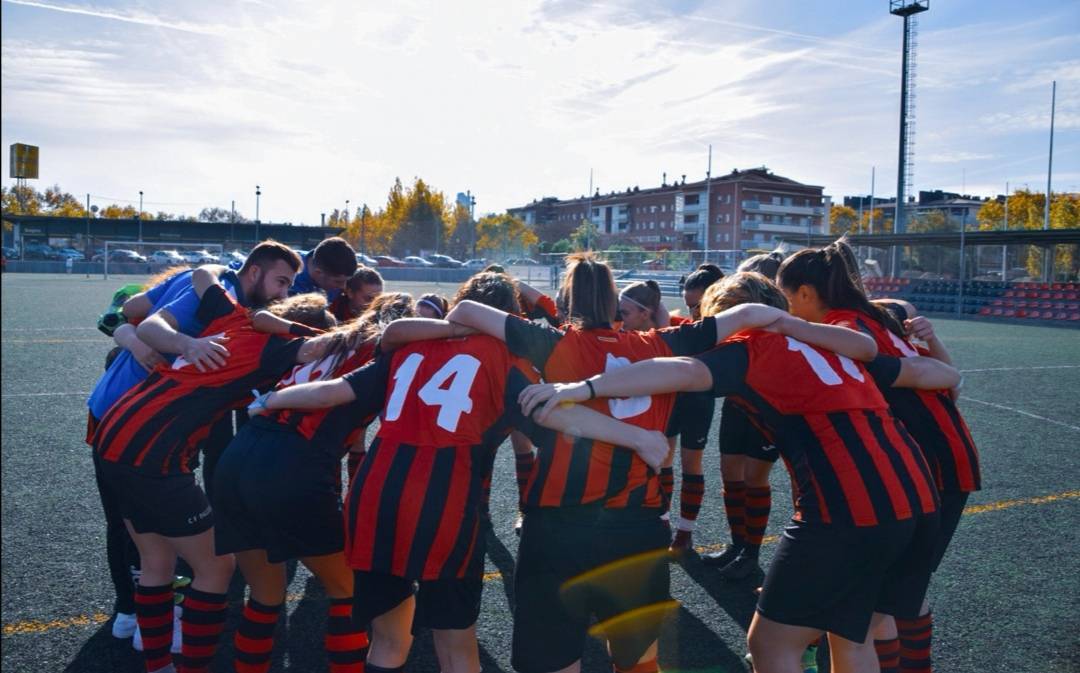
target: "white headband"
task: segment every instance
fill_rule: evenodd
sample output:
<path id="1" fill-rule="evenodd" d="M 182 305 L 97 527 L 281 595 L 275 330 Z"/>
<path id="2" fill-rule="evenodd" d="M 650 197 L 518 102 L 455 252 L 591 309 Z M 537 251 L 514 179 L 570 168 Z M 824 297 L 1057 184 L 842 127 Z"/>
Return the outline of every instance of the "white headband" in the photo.
<path id="1" fill-rule="evenodd" d="M 419 301 L 420 304 L 426 304 L 434 309 L 440 319 L 444 316 L 443 311 L 437 304 L 430 300 L 425 298 Z"/>
<path id="2" fill-rule="evenodd" d="M 628 301 L 646 311 L 652 310 L 651 309 L 630 297 L 624 290 L 619 296 L 620 301 L 624 300 Z"/>

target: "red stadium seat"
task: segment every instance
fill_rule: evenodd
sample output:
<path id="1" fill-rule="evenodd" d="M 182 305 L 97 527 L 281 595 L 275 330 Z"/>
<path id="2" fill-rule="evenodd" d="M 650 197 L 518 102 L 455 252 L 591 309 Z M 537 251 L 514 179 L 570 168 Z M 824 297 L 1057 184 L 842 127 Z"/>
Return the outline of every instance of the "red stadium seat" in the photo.
<path id="1" fill-rule="evenodd" d="M 1002 313 L 1003 318 L 1004 317 L 1015 317 L 1017 312 L 1015 310 L 1011 309 L 1005 309 Z"/>
<path id="2" fill-rule="evenodd" d="M 1017 309 L 1013 315 L 1014 315 L 1019 318 L 1023 318 L 1027 316 L 1027 311 L 1024 309 Z"/>
<path id="3" fill-rule="evenodd" d="M 1060 311 L 1054 314 L 1054 319 L 1059 320 L 1067 320 L 1069 316 L 1067 312 L 1063 311 Z"/>
<path id="4" fill-rule="evenodd" d="M 991 314 L 991 308 L 989 307 L 982 307 L 979 311 L 979 315 L 984 316 L 992 315 Z"/>
<path id="5" fill-rule="evenodd" d="M 1070 314 L 1068 319 L 1071 321 L 1080 321 L 1080 312 L 1075 312 Z"/>
<path id="6" fill-rule="evenodd" d="M 1014 290 L 1009 289 L 1011 290 L 1007 290 L 1004 294 L 1005 297 L 1012 297 L 1016 296 Z"/>

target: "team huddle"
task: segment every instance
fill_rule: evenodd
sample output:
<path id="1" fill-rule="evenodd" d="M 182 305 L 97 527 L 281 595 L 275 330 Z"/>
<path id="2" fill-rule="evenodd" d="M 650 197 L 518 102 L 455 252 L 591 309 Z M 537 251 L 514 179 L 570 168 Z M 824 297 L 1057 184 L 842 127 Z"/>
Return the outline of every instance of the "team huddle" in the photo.
<path id="1" fill-rule="evenodd" d="M 929 322 L 905 302 L 868 300 L 847 244 L 749 258 L 731 276 L 708 264 L 686 277 L 682 291 L 690 316 L 669 315 L 653 280 L 617 290 L 610 267 L 589 253 L 570 255 L 556 300 L 492 267 L 465 280 L 452 300 L 387 291 L 377 271 L 360 266 L 346 241 L 334 238 L 302 257 L 272 240 L 257 245 L 239 270 L 212 265 L 163 273 L 144 287 L 121 289 L 103 323 L 117 343 L 90 398 L 87 436 L 106 519 L 108 562 L 117 597 L 113 635 L 134 638 L 148 671 L 208 672 L 226 622 L 229 583 L 238 568 L 250 590 L 234 638 L 233 671 L 269 671 L 287 584 L 286 561 L 299 560 L 319 579 L 329 598 L 324 645 L 331 673 L 404 672 L 416 628 L 429 628 L 443 673 L 481 671 L 475 624 L 480 616 L 494 458 L 507 437 L 515 450 L 520 540 L 514 571 L 512 666 L 522 673 L 577 671 L 589 636 L 605 641 L 615 672 L 659 672 L 658 638 L 665 618 L 679 606 L 671 595 L 669 564 L 693 548 L 693 532 L 706 490 L 701 458 L 718 396 L 723 398 L 720 433 L 723 500 L 732 543 L 702 559 L 728 581 L 754 577 L 772 502 L 768 473 L 781 457 L 790 475 L 794 512 L 764 577 L 748 636 L 750 666 L 760 673 L 814 671 L 817 645 L 826 640 L 833 672 L 929 673 L 932 624 L 926 592 L 980 476 L 977 451 L 954 401 L 961 379 Z M 673 513 L 675 453 L 682 468 L 678 514 Z"/>

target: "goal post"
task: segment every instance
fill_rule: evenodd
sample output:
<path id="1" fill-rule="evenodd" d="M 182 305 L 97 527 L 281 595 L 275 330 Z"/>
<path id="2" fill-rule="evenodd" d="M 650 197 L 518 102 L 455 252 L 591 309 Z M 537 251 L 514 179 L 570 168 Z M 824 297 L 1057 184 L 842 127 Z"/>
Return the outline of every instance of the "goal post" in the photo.
<path id="1" fill-rule="evenodd" d="M 110 272 L 114 274 L 136 274 L 145 275 L 157 273 L 170 267 L 187 265 L 193 267 L 208 263 L 220 263 L 225 248 L 222 243 L 199 242 L 193 243 L 181 243 L 173 241 L 125 241 L 111 240 L 105 242 L 101 257 L 103 264 L 103 278 L 108 279 Z"/>

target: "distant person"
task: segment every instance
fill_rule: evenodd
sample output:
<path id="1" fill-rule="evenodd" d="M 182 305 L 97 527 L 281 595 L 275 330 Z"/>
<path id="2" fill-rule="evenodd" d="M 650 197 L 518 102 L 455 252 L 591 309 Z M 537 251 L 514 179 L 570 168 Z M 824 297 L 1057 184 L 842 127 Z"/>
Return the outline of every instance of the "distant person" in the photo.
<path id="1" fill-rule="evenodd" d="M 326 295 L 328 303 L 336 300 L 357 268 L 358 264 L 355 251 L 348 242 L 339 237 L 331 237 L 320 242 L 314 250 L 303 256 L 303 269 L 298 273 L 288 294 L 293 295 L 312 292 L 320 292 Z"/>
<path id="2" fill-rule="evenodd" d="M 420 317 L 442 320 L 445 317 L 449 307 L 447 299 L 441 295 L 434 293 L 429 293 L 421 296 L 417 301 L 417 312 Z"/>
<path id="3" fill-rule="evenodd" d="M 383 292 L 384 282 L 382 277 L 376 270 L 360 264 L 346 283 L 343 291 L 331 304 L 331 311 L 339 321 L 346 322 L 362 315 L 370 306 L 373 301 Z"/>

